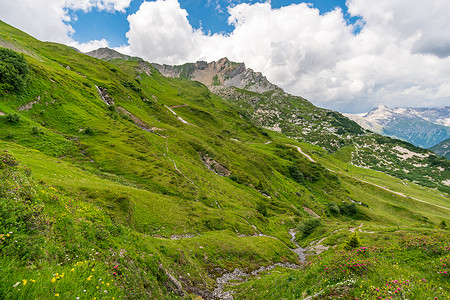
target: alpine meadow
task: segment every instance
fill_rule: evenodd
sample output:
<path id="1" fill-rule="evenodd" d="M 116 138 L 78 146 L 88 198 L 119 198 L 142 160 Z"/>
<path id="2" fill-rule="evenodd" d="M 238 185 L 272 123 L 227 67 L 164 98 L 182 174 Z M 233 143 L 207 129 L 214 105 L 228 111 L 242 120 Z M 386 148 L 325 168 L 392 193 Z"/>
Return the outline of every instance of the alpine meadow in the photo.
<path id="1" fill-rule="evenodd" d="M 431 151 L 366 130 L 338 112 L 317 107 L 303 97 L 291 95 L 268 81 L 264 75 L 225 58 L 215 62 L 198 62 L 175 66 L 155 64 L 105 48 L 85 54 L 65 45 L 40 41 L 0 20 L 0 299 L 450 299 L 450 161 Z"/>

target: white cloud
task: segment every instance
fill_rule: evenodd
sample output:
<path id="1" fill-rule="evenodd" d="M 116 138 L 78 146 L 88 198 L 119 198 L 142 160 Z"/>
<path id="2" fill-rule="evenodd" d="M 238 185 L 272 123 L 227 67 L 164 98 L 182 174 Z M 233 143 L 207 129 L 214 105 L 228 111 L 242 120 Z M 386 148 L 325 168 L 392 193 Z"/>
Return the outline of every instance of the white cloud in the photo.
<path id="1" fill-rule="evenodd" d="M 84 43 L 80 43 L 75 41 L 68 43 L 68 45 L 76 48 L 82 52 L 87 52 L 101 48 L 108 47 L 109 45 L 108 41 L 104 39 L 100 40 L 92 40 L 88 42 Z"/>
<path id="2" fill-rule="evenodd" d="M 348 24 L 339 8 L 322 15 L 310 5 L 304 3 L 273 9 L 269 3 L 241 4 L 228 0 L 229 22 L 236 28 L 229 34 L 208 34 L 192 28 L 187 19 L 187 12 L 181 8 L 178 0 L 157 0 L 143 3 L 135 14 L 128 16 L 130 27 L 127 37 L 130 44 L 117 49 L 128 54 L 139 56 L 153 62 L 176 64 L 199 60 L 216 60 L 226 56 L 232 60 L 245 62 L 247 66 L 262 72 L 273 82 L 291 93 L 304 96 L 318 105 L 345 111 L 363 111 L 380 104 L 391 106 L 437 106 L 448 105 L 450 97 L 450 20 L 447 13 L 450 9 L 450 1 L 402 0 L 347 0 L 348 11 L 352 15 L 360 17 L 364 25 L 360 33 L 355 35 L 353 25 Z M 132 0 L 0 0 L 0 19 L 40 39 L 65 43 L 85 51 L 107 46 L 108 42 L 103 39 L 80 44 L 73 40 L 74 29 L 67 23 L 76 17 L 69 10 L 88 11 L 94 9 L 124 12 Z M 209 0 L 204 4 L 217 6 L 225 1 Z"/>
<path id="3" fill-rule="evenodd" d="M 95 8 L 99 10 L 114 11 L 124 12 L 126 8 L 130 5 L 131 0 L 21 0 L 17 1 L 9 0 L 0 0 L 0 19 L 9 24 L 20 29 L 41 40 L 48 41 L 52 41 L 64 43 L 84 50 L 89 49 L 97 45 L 102 46 L 107 46 L 108 44 L 105 39 L 91 41 L 81 44 L 73 40 L 72 36 L 75 31 L 68 23 L 75 17 L 70 15 L 69 10 L 81 10 L 86 12 Z"/>
<path id="4" fill-rule="evenodd" d="M 321 15 L 318 10 L 304 3 L 273 9 L 269 2 L 253 4 L 239 4 L 229 8 L 229 21 L 235 28 L 229 35 L 218 34 L 210 35 L 194 30 L 187 20 L 187 12 L 181 8 L 177 0 L 158 0 L 154 2 L 144 2 L 136 13 L 128 17 L 131 29 L 127 34 L 130 45 L 119 49 L 153 62 L 177 64 L 200 59 L 211 61 L 226 56 L 232 60 L 246 62 L 247 66 L 264 73 L 269 79 L 289 92 L 307 97 L 316 104 L 345 111 L 362 111 L 380 104 L 392 106 L 437 106 L 448 105 L 450 74 L 450 20 L 447 13 L 450 9 L 450 1 L 401 0 L 393 1 L 347 0 L 349 14 L 363 18 L 364 26 L 358 35 L 353 34 L 354 25 L 348 25 L 339 8 Z"/>

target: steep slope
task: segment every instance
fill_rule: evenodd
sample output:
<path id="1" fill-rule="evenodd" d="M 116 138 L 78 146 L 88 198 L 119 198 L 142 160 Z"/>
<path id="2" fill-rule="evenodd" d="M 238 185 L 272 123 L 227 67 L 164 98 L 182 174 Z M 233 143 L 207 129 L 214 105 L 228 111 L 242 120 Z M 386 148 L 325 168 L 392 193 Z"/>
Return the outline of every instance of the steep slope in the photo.
<path id="1" fill-rule="evenodd" d="M 432 152 L 364 130 L 358 124 L 337 112 L 316 107 L 304 98 L 288 94 L 281 89 L 267 82 L 266 78 L 250 69 L 246 69 L 244 64 L 232 63 L 225 58 L 215 62 L 208 63 L 202 62 L 186 64 L 181 66 L 153 65 L 167 76 L 185 78 L 199 81 L 207 85 L 212 92 L 229 101 L 238 108 L 244 110 L 255 125 L 279 132 L 297 140 L 315 144 L 331 152 L 337 152 L 340 157 L 355 165 L 380 171 L 430 187 L 436 187 L 443 191 L 449 192 L 447 181 L 450 177 L 448 162 L 439 158 Z M 412 127 L 411 122 L 403 122 L 397 118 L 390 118 L 399 137 L 404 135 L 415 136 L 416 140 L 426 145 L 450 136 L 450 128 L 435 124 L 420 118 Z M 413 116 L 422 115 L 432 120 L 445 120 L 444 115 L 431 110 L 416 110 Z M 378 119 L 365 118 L 366 122 L 372 122 L 372 127 L 380 131 L 383 126 Z M 373 111 L 370 115 L 383 115 L 390 116 L 394 113 L 385 108 L 381 108 L 377 111 Z M 433 132 L 422 133 L 427 126 L 433 128 Z M 340 152 L 346 152 L 345 156 L 339 155 Z"/>
<path id="2" fill-rule="evenodd" d="M 138 60 L 114 59 L 108 62 L 89 57 L 63 45 L 41 42 L 5 24 L 0 22 L 0 42 L 10 48 L 23 51 L 28 70 L 23 89 L 5 91 L 0 96 L 0 150 L 0 253 L 0 299 L 55 299 L 59 298 L 136 299 L 232 299 L 226 283 L 246 273 L 248 279 L 256 279 L 274 268 L 283 272 L 308 272 L 309 282 L 301 287 L 300 294 L 312 295 L 322 275 L 306 261 L 305 254 L 312 255 L 330 246 L 343 247 L 355 227 L 372 233 L 361 232 L 364 242 L 369 243 L 398 228 L 420 238 L 424 234 L 445 234 L 447 229 L 434 227 L 450 222 L 448 197 L 439 192 L 344 162 L 349 152 L 341 151 L 333 155 L 319 147 L 291 139 L 281 133 L 256 126 L 247 109 L 213 94 L 201 83 L 181 78 L 165 78 L 149 63 Z M 398 270 L 387 261 L 385 266 L 395 272 L 373 277 L 376 283 L 407 273 L 401 264 Z M 432 284 L 440 282 L 435 270 L 422 270 L 417 274 Z M 300 98 L 289 98 L 296 107 L 321 111 Z M 298 287 L 298 281 L 285 280 L 283 287 Z M 311 222 L 318 227 L 295 234 Z M 250 297 L 260 290 L 241 294 L 243 298 Z M 445 258 L 445 254 L 435 252 L 433 259 Z M 436 246 L 446 245 L 446 239 L 436 240 Z M 418 290 L 436 296 L 419 285 Z M 442 293 L 448 293 L 448 287 L 444 286 Z M 318 223 L 309 219 L 320 217 Z M 419 266 L 412 260 L 411 268 Z M 356 124 L 349 123 L 344 131 Z"/>
<path id="3" fill-rule="evenodd" d="M 450 160 L 450 139 L 447 139 L 434 146 L 430 148 L 429 149 L 437 154 L 437 155 L 445 157 Z"/>
<path id="4" fill-rule="evenodd" d="M 428 148 L 450 137 L 450 107 L 436 108 L 400 108 L 390 109 L 385 106 L 380 106 L 365 114 L 343 114 L 364 128 L 377 133 L 404 140 L 422 148 Z"/>

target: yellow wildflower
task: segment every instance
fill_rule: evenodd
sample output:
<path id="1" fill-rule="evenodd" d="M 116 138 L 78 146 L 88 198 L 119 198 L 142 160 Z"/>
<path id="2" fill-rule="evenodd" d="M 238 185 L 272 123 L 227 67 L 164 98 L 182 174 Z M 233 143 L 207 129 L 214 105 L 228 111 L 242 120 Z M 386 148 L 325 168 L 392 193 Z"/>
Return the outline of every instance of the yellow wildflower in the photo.
<path id="1" fill-rule="evenodd" d="M 59 293 L 56 293 L 55 296 L 58 297 L 59 297 Z"/>
<path id="2" fill-rule="evenodd" d="M 53 284 L 56 280 L 56 278 L 52 278 L 51 281 Z"/>
<path id="3" fill-rule="evenodd" d="M 75 269 L 73 268 L 72 267 L 71 272 L 74 272 Z"/>
<path id="4" fill-rule="evenodd" d="M 27 284 L 27 280 L 25 279 L 22 280 L 24 286 L 25 285 Z"/>

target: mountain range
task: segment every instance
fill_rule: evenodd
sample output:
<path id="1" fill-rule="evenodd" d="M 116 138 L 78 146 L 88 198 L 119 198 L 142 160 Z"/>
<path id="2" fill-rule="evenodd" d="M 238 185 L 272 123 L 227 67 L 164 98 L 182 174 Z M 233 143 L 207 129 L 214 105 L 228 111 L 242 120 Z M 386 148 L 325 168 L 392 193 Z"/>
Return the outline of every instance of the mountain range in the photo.
<path id="1" fill-rule="evenodd" d="M 446 106 L 441 108 L 397 108 L 391 109 L 386 106 L 381 105 L 367 113 L 359 114 L 343 114 L 364 128 L 377 133 L 404 140 L 422 148 L 429 148 L 437 144 L 446 139 L 450 138 L 450 106 Z"/>
<path id="2" fill-rule="evenodd" d="M 428 150 L 366 130 L 338 112 L 317 107 L 302 97 L 289 94 L 270 82 L 261 74 L 225 58 L 215 62 L 188 63 L 181 66 L 158 65 L 104 48 L 86 55 L 64 45 L 40 41 L 0 21 L 0 299 L 336 299 L 375 299 L 399 294 L 407 299 L 444 299 L 450 295 L 448 282 L 450 162 Z"/>

